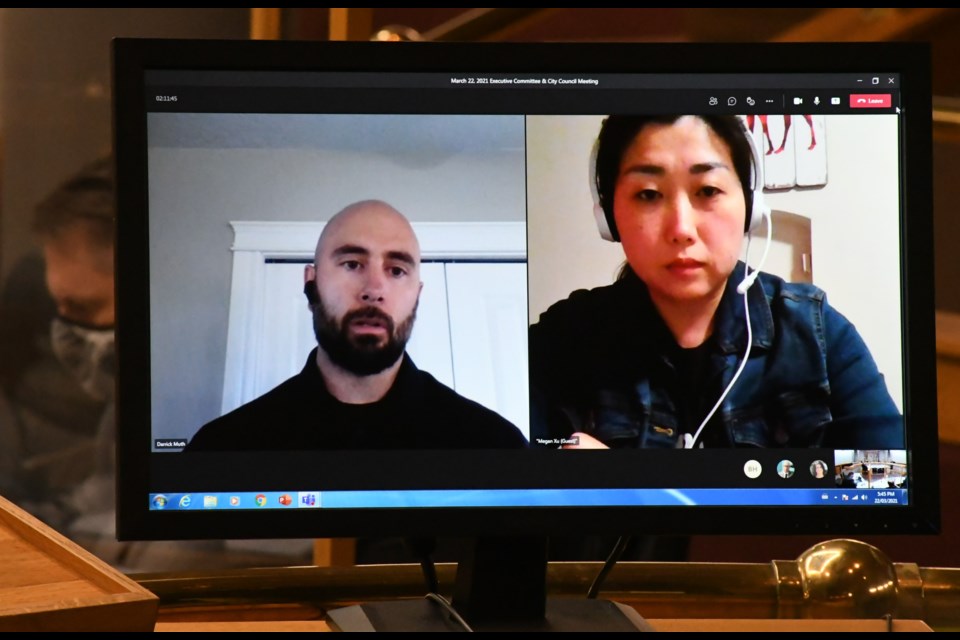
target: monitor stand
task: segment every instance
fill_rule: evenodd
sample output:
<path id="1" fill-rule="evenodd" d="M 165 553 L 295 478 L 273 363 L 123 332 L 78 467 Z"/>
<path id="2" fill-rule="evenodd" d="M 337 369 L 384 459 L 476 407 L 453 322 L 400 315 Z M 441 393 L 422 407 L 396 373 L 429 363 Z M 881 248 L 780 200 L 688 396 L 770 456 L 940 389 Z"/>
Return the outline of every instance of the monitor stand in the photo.
<path id="1" fill-rule="evenodd" d="M 654 630 L 632 608 L 604 600 L 546 597 L 547 538 L 525 538 L 482 538 L 472 541 L 466 555 L 459 561 L 452 604 L 474 631 L 646 631 Z M 425 599 L 368 603 L 329 611 L 327 615 L 333 628 L 345 631 L 454 631 L 465 629 L 440 604 Z"/>

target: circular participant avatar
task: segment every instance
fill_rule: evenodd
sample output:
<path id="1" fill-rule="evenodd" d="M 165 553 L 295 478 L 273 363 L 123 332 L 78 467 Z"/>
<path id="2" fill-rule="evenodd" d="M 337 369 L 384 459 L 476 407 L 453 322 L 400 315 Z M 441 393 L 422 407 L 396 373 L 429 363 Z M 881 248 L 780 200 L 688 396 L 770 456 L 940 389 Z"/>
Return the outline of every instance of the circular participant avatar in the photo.
<path id="1" fill-rule="evenodd" d="M 785 459 L 780 461 L 777 465 L 777 472 L 780 477 L 785 478 L 789 478 L 793 476 L 795 472 L 795 468 L 793 462 Z"/>
<path id="2" fill-rule="evenodd" d="M 817 460 L 810 464 L 809 470 L 812 477 L 817 479 L 821 479 L 827 477 L 827 472 L 828 468 L 826 463 L 822 460 Z"/>

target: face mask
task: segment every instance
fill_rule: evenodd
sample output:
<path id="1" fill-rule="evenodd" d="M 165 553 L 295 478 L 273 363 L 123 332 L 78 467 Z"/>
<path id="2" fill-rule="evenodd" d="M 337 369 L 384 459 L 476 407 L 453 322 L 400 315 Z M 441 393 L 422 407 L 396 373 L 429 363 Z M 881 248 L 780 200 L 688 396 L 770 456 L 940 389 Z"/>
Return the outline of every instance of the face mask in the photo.
<path id="1" fill-rule="evenodd" d="M 86 393 L 95 399 L 105 401 L 113 398 L 116 372 L 116 360 L 114 342 L 114 332 L 112 328 L 97 329 L 79 325 L 58 317 L 53 320 L 51 326 L 51 338 L 53 351 L 61 363 L 79 383 Z"/>

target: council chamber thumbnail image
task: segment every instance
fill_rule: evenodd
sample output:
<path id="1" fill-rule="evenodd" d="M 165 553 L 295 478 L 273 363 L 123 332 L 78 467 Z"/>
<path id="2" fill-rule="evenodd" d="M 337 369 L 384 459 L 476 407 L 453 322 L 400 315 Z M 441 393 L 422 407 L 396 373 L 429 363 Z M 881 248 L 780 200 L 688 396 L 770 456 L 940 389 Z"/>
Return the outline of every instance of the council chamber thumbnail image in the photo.
<path id="1" fill-rule="evenodd" d="M 834 457 L 835 478 L 837 486 L 845 488 L 907 488 L 907 458 L 905 450 L 837 450 Z"/>

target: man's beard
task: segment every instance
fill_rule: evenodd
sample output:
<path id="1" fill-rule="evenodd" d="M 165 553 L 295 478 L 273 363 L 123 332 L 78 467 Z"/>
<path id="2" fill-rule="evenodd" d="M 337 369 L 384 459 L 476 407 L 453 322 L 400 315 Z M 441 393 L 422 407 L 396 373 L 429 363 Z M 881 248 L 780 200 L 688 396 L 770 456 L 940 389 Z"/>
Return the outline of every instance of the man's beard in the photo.
<path id="1" fill-rule="evenodd" d="M 358 376 L 370 376 L 381 372 L 395 364 L 403 354 L 411 335 L 416 315 L 417 305 L 407 318 L 396 325 L 388 314 L 373 306 L 367 306 L 349 312 L 339 321 L 329 313 L 323 303 L 322 298 L 318 298 L 316 304 L 312 305 L 314 320 L 314 331 L 318 343 L 333 363 L 345 370 Z M 359 335 L 351 336 L 350 327 L 353 321 L 364 319 L 377 319 L 386 328 L 387 341 L 380 345 L 381 337 L 376 335 Z"/>

